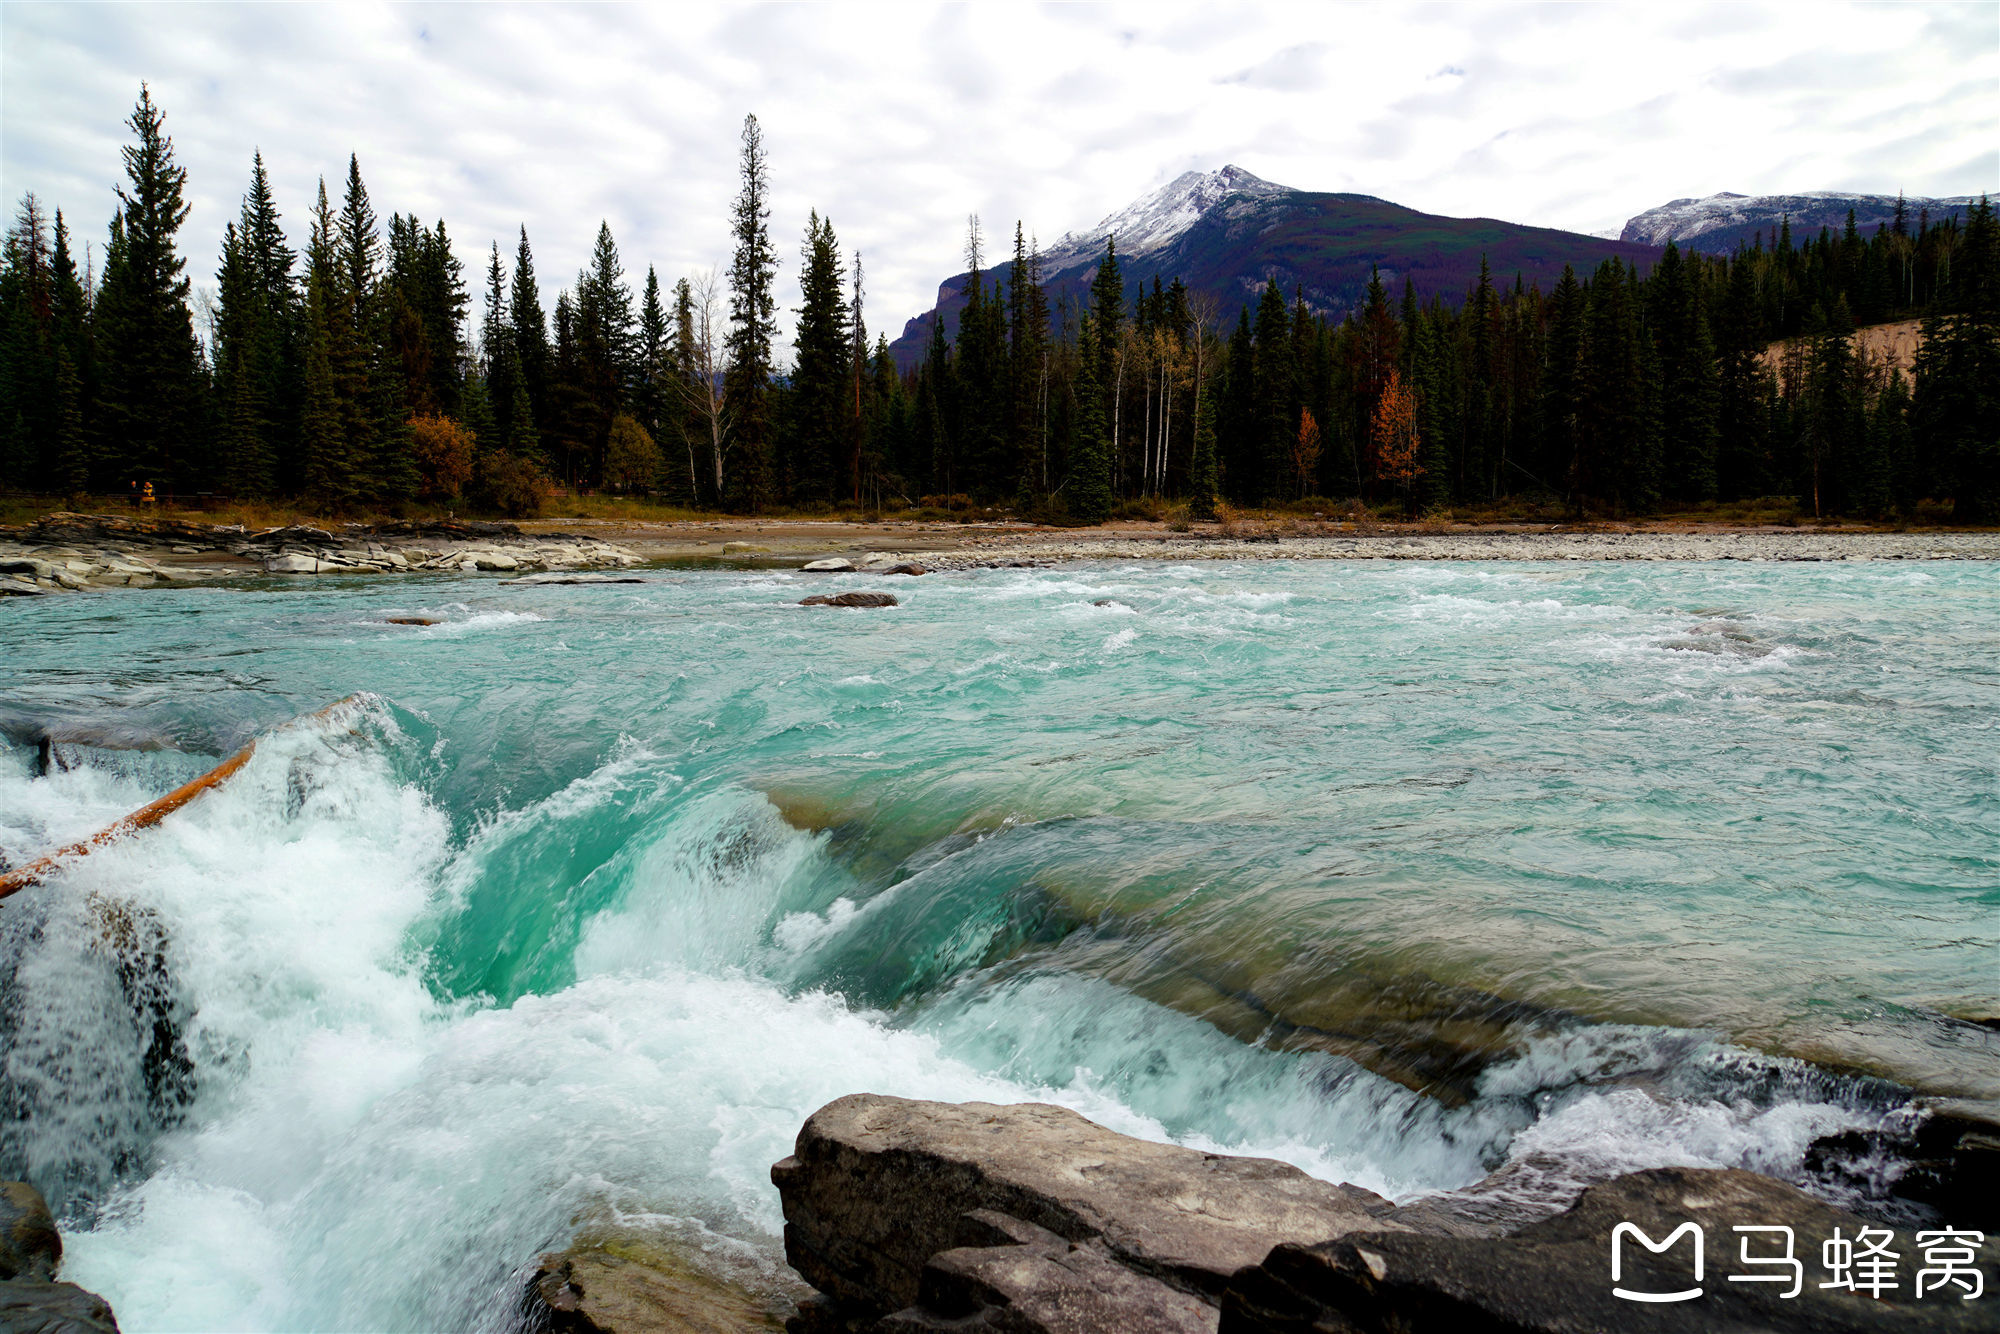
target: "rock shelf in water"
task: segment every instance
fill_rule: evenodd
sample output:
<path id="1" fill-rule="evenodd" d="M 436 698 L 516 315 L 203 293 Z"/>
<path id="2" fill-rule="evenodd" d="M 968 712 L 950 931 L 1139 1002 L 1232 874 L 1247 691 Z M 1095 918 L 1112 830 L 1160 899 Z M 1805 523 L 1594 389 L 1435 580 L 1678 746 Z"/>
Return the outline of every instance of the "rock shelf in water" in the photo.
<path id="1" fill-rule="evenodd" d="M 793 1154 L 771 1169 L 784 1206 L 786 1258 L 819 1292 L 787 1326 L 795 1334 L 943 1334 L 947 1331 L 1071 1334 L 1113 1330 L 1168 1334 L 1398 1334 L 1484 1330 L 1570 1334 L 1637 1328 L 1677 1331 L 2000 1330 L 2000 1310 L 1953 1289 L 1916 1297 L 1910 1277 L 1883 1297 L 1817 1286 L 1822 1244 L 1838 1230 L 1851 1240 L 1866 1223 L 1779 1181 L 1741 1170 L 1662 1168 L 1594 1184 L 1563 1211 L 1525 1221 L 1493 1214 L 1478 1187 L 1401 1207 L 1362 1188 L 1324 1183 L 1283 1162 L 1215 1154 L 1120 1136 L 1066 1109 L 1045 1105 L 945 1104 L 863 1094 L 828 1103 L 803 1125 Z M 1781 1296 L 1781 1284 L 1728 1282 L 1730 1273 L 1776 1273 L 1739 1264 L 1736 1225 L 1791 1227 L 1807 1277 L 1797 1295 Z M 1657 1240 L 1692 1222 L 1707 1237 L 1706 1265 L 1696 1273 L 1692 1246 L 1627 1247 L 1620 1282 L 1629 1291 L 1663 1294 L 1702 1288 L 1699 1300 L 1639 1304 L 1615 1295 L 1608 1263 L 1614 1230 L 1627 1221 Z M 1911 1230 L 1895 1230 L 1889 1246 L 1908 1259 L 1924 1254 Z"/>

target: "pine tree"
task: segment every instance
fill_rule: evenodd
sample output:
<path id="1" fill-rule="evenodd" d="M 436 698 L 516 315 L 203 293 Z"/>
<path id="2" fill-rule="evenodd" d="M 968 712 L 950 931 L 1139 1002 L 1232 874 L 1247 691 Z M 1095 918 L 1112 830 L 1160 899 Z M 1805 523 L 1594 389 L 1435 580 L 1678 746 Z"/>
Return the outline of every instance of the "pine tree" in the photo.
<path id="1" fill-rule="evenodd" d="M 729 356 L 726 386 L 735 439 L 732 451 L 737 472 L 731 488 L 734 502 L 754 510 L 773 502 L 772 422 L 769 403 L 775 323 L 774 284 L 777 260 L 768 238 L 768 162 L 760 127 L 754 115 L 745 117 L 741 139 L 740 190 L 733 208 L 732 233 L 736 243 L 730 274 L 732 324 L 726 341 Z"/>

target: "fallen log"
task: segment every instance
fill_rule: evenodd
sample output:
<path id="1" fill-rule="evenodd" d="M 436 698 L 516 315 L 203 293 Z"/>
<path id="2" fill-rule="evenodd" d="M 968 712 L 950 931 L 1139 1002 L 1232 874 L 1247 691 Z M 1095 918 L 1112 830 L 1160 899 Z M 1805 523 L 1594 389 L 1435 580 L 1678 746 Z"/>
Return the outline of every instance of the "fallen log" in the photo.
<path id="1" fill-rule="evenodd" d="M 117 821 L 87 839 L 56 850 L 24 866 L 0 876 L 0 900 L 43 881 L 65 865 L 127 835 L 152 826 L 201 795 L 223 784 L 249 761 L 258 744 L 254 740 L 208 772 Z M 357 697 L 349 696 L 290 724 L 323 717 Z"/>

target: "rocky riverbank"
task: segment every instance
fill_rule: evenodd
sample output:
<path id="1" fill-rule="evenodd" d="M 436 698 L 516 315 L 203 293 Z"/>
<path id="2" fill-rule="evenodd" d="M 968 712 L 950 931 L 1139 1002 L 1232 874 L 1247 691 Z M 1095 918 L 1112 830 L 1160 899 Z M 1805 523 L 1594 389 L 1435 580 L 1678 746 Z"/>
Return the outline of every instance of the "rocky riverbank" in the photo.
<path id="1" fill-rule="evenodd" d="M 241 527 L 58 513 L 22 529 L 0 530 L 0 597 L 41 595 L 94 588 L 192 584 L 257 575 L 360 575 L 492 571 L 524 574 L 622 569 L 640 563 L 640 556 L 599 538 L 559 533 L 529 534 L 509 523 L 447 523 L 342 526 L 333 530 L 296 526 L 253 531 Z"/>
<path id="2" fill-rule="evenodd" d="M 1738 1170 L 1652 1169 L 1593 1185 L 1566 1207 L 1509 1204 L 1490 1181 L 1403 1207 L 1356 1186 L 1327 1184 L 1281 1162 L 1212 1154 L 1120 1136 L 1065 1109 L 1044 1105 L 943 1104 L 856 1094 L 822 1107 L 801 1129 L 794 1154 L 771 1169 L 783 1203 L 787 1259 L 818 1292 L 787 1325 L 792 1334 L 936 1334 L 973 1331 L 1019 1334 L 1418 1334 L 1481 1330 L 1572 1334 L 1608 1330 L 1931 1331 L 2000 1330 L 2000 1303 L 1970 1298 L 1973 1277 L 1928 1275 L 1929 1291 L 1917 1292 L 1918 1268 L 1937 1259 L 1937 1233 L 1878 1227 L 1869 1233 L 1903 1261 L 1898 1283 L 1875 1294 L 1827 1281 L 1825 1243 L 1875 1226 L 1771 1178 Z M 1970 1267 L 1990 1276 L 1993 1260 L 1981 1249 Z M 1628 1222 L 1649 1240 L 1620 1238 Z"/>
<path id="3" fill-rule="evenodd" d="M 1429 532 L 1334 523 L 1201 526 L 1178 534 L 1156 524 L 1121 523 L 1095 529 L 1057 530 L 1011 525 L 785 522 L 596 524 L 595 535 L 480 522 L 249 529 L 185 522 L 57 513 L 24 528 L 0 529 L 0 597 L 38 595 L 91 588 L 169 586 L 262 575 L 371 575 L 496 572 L 528 577 L 619 570 L 654 561 L 715 561 L 782 564 L 845 560 L 865 573 L 1045 566 L 1083 560 L 1726 561 L 1887 561 L 2000 560 L 2000 531 L 1906 532 L 1800 529 L 1475 529 Z"/>
<path id="4" fill-rule="evenodd" d="M 1274 559 L 1461 561 L 1871 561 L 2000 560 L 2000 532 L 1896 533 L 1791 531 L 1769 532 L 1549 532 L 1388 533 L 1315 533 L 1292 535 L 1277 531 L 1228 536 L 1213 532 L 1090 535 L 1006 534 L 977 537 L 953 551 L 876 552 L 878 560 L 921 559 L 933 569 L 947 569 L 1022 562 L 1035 564 L 1087 560 L 1164 559 L 1182 561 Z"/>

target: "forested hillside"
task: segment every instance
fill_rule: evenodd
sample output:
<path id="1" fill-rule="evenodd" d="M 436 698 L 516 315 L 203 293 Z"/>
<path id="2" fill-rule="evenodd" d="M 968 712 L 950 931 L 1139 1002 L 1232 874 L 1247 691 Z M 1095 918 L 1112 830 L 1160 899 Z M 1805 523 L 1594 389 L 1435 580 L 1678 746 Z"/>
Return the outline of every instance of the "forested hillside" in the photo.
<path id="1" fill-rule="evenodd" d="M 1091 523 L 1128 497 L 1164 497 L 1200 518 L 1217 505 L 1345 496 L 1417 511 L 1517 497 L 1621 514 L 1737 497 L 1790 496 L 1811 513 L 1991 521 L 2000 515 L 2000 225 L 1984 199 L 1961 220 L 1822 231 L 1712 258 L 1667 248 L 1646 273 L 1623 255 L 1527 258 L 1497 243 L 1450 290 L 1370 279 L 1319 299 L 1269 281 L 1253 300 L 1225 308 L 1191 271 L 1128 281 L 1111 236 L 1085 290 L 1050 289 L 1019 226 L 1002 272 L 989 274 L 975 227 L 956 330 L 932 320 L 920 364 L 906 372 L 865 326 L 862 273 L 824 217 L 804 219 L 793 361 L 779 365 L 768 151 L 754 117 L 745 119 L 728 273 L 638 279 L 601 223 L 589 267 L 560 288 L 537 274 L 527 233 L 490 244 L 484 273 L 465 274 L 443 222 L 375 211 L 357 159 L 309 194 L 307 244 L 295 253 L 260 158 L 215 265 L 215 300 L 196 312 L 177 236 L 188 206 L 163 113 L 142 90 L 99 273 L 81 269 L 69 215 L 24 198 L 0 264 L 0 488 L 61 498 L 109 493 L 297 499 L 327 514 L 396 510 L 420 501 L 530 514 L 556 489 L 644 494 L 683 505 L 734 510 L 895 506 L 959 496 L 1049 519 Z M 1858 358 L 1847 336 L 1857 324 L 1919 317 L 1924 339 L 1910 377 Z M 1779 376 L 1764 351 L 1789 339 L 1795 374 Z"/>

